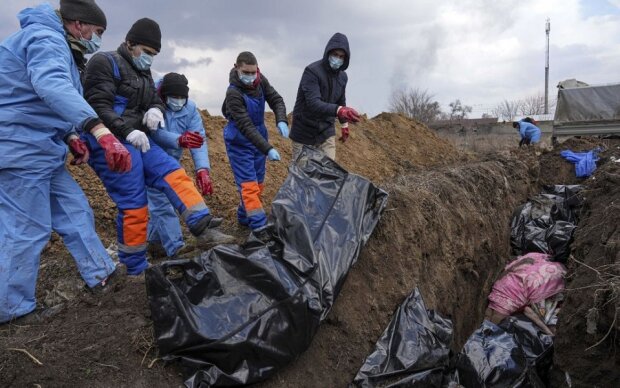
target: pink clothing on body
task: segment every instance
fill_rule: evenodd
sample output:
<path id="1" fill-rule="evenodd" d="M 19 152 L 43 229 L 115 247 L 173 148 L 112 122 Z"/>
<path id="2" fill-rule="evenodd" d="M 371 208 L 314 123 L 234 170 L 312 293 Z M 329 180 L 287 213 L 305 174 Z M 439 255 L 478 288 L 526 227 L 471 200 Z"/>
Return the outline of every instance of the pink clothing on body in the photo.
<path id="1" fill-rule="evenodd" d="M 565 285 L 563 277 L 566 273 L 566 269 L 561 263 L 548 261 L 549 255 L 540 253 L 529 253 L 516 259 L 505 267 L 506 274 L 496 281 L 488 298 L 490 308 L 504 315 L 510 315 L 521 310 L 529 304 L 539 302 L 564 290 Z M 523 263 L 524 260 L 533 261 L 531 264 Z"/>

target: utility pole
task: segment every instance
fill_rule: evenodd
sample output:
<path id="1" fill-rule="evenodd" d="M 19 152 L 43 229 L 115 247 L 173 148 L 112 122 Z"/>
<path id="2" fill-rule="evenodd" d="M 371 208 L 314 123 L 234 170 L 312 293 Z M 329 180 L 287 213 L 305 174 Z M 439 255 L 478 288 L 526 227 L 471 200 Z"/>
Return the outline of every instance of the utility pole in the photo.
<path id="1" fill-rule="evenodd" d="M 546 33 L 546 53 L 545 76 L 545 96 L 544 113 L 547 114 L 549 113 L 548 104 L 548 98 L 549 76 L 549 46 L 550 24 L 550 20 L 548 17 L 546 20 L 546 25 L 545 29 Z"/>

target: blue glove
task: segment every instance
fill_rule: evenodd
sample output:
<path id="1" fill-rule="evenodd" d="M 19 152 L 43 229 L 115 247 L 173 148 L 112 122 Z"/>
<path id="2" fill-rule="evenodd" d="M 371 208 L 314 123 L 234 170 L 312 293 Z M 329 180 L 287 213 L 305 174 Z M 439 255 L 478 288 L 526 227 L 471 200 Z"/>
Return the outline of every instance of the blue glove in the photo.
<path id="1" fill-rule="evenodd" d="M 282 136 L 282 137 L 287 138 L 289 137 L 289 128 L 286 122 L 278 122 L 277 125 L 279 131 Z"/>
<path id="2" fill-rule="evenodd" d="M 268 159 L 271 161 L 280 161 L 281 159 L 280 155 L 276 149 L 274 148 L 273 148 L 269 150 L 268 155 Z"/>

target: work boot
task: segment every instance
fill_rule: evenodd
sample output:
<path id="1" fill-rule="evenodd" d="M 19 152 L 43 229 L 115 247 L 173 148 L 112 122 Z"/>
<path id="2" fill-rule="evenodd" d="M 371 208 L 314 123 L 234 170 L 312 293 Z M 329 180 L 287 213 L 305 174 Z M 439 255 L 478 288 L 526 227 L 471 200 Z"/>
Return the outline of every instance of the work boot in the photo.
<path id="1" fill-rule="evenodd" d="M 236 240 L 234 236 L 228 235 L 222 232 L 216 228 L 206 228 L 200 236 L 197 236 L 197 241 L 203 244 L 210 244 L 215 245 L 232 243 Z"/>
<path id="2" fill-rule="evenodd" d="M 160 241 L 150 241 L 152 242 L 148 242 L 147 251 L 148 255 L 152 258 L 154 259 L 168 257 L 167 253 L 165 249 Z"/>
<path id="3" fill-rule="evenodd" d="M 271 227 L 270 225 L 265 225 L 265 226 L 252 230 L 252 234 L 254 238 L 265 244 L 272 240 Z"/>
<path id="4" fill-rule="evenodd" d="M 16 318 L 4 323 L 19 326 L 26 326 L 37 325 L 42 323 L 46 320 L 54 316 L 60 312 L 64 308 L 63 304 L 59 304 L 54 306 L 44 308 L 40 307 L 25 315 Z"/>
<path id="5" fill-rule="evenodd" d="M 116 289 L 119 286 L 126 280 L 127 275 L 125 266 L 121 264 L 117 264 L 116 269 L 107 277 L 98 284 L 93 287 L 89 287 L 85 286 L 88 291 L 95 295 L 101 295 L 109 293 Z"/>
<path id="6" fill-rule="evenodd" d="M 223 218 L 213 216 L 210 214 L 204 217 L 198 221 L 195 225 L 191 226 L 188 225 L 190 232 L 194 236 L 198 237 L 208 228 L 215 228 L 221 225 L 223 221 Z"/>

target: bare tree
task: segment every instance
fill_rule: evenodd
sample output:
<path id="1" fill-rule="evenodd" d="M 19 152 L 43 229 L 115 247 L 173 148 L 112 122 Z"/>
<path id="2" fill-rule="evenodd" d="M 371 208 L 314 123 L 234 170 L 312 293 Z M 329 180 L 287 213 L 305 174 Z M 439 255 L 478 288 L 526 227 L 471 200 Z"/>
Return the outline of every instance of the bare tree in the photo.
<path id="1" fill-rule="evenodd" d="M 544 113 L 545 105 L 545 100 L 544 95 L 540 94 L 532 95 L 525 98 L 520 102 L 519 110 L 522 115 L 538 115 Z"/>
<path id="2" fill-rule="evenodd" d="M 504 120 L 508 121 L 512 121 L 518 113 L 521 105 L 521 101 L 517 100 L 509 100 L 505 99 L 492 110 L 492 114 Z"/>
<path id="3" fill-rule="evenodd" d="M 441 112 L 440 106 L 438 102 L 433 100 L 433 95 L 429 94 L 427 90 L 421 90 L 417 88 L 405 90 L 406 89 L 395 90 L 392 94 L 390 101 L 390 112 L 400 113 L 410 118 L 412 118 L 424 123 L 429 123 L 437 119 Z"/>
<path id="4" fill-rule="evenodd" d="M 450 119 L 462 119 L 466 118 L 468 114 L 472 112 L 472 106 L 462 105 L 460 99 L 456 99 L 456 100 L 450 103 L 449 106 L 451 110 L 450 115 Z"/>

